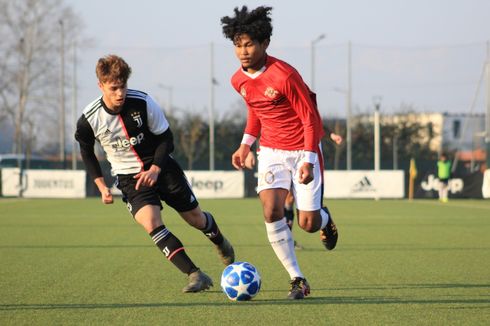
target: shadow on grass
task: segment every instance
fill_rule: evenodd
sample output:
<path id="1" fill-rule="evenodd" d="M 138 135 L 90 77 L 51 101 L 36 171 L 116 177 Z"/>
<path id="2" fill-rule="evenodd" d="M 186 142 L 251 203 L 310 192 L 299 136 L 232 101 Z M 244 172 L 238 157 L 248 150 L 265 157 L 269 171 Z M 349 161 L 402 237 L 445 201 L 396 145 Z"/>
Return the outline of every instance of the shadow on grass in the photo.
<path id="1" fill-rule="evenodd" d="M 97 245 L 0 245 L 0 249 L 34 249 L 38 250 L 49 249 L 115 249 L 119 248 L 123 249 L 134 248 L 153 248 L 156 246 L 154 244 L 149 242 L 148 244 L 119 244 L 103 245 L 105 244 Z M 207 243 L 205 244 L 186 244 L 185 247 L 188 248 L 207 248 L 211 245 Z M 259 245 L 250 245 L 234 245 L 234 248 L 265 247 L 271 247 L 267 244 Z"/>
<path id="2" fill-rule="evenodd" d="M 408 252 L 417 251 L 452 251 L 456 250 L 469 251 L 490 251 L 490 247 L 441 247 L 419 246 L 411 244 L 405 244 L 401 245 L 393 244 L 368 244 L 362 245 L 346 245 L 338 246 L 335 250 L 335 252 L 341 251 L 356 252 L 374 251 L 372 252 L 385 251 L 397 252 L 404 251 Z M 327 251 L 323 248 L 317 247 L 319 248 L 303 248 L 300 252 L 323 252 Z"/>
<path id="3" fill-rule="evenodd" d="M 250 301 L 237 303 L 217 301 L 197 302 L 170 302 L 148 303 L 71 303 L 63 304 L 55 303 L 33 304 L 0 304 L 0 311 L 44 310 L 81 309 L 124 309 L 128 308 L 135 309 L 162 308 L 203 306 L 214 307 L 224 306 L 229 307 L 234 304 L 242 306 L 265 306 L 288 305 L 323 305 L 327 304 L 334 305 L 410 305 L 414 304 L 425 305 L 474 305 L 460 308 L 483 309 L 487 309 L 490 304 L 490 298 L 476 299 L 417 299 L 403 298 L 392 296 L 331 296 L 329 297 L 309 297 L 303 300 L 275 299 L 254 299 Z M 488 287 L 486 285 L 481 287 Z"/>
<path id="4" fill-rule="evenodd" d="M 154 244 L 149 244 L 145 245 L 6 245 L 0 246 L 0 249 L 35 249 L 39 250 L 46 249 L 107 249 L 122 248 L 126 249 L 129 248 L 141 248 L 154 247 Z"/>
<path id="5" fill-rule="evenodd" d="M 374 285 L 355 287 L 345 287 L 322 289 L 314 289 L 317 290 L 325 290 L 323 291 L 340 290 L 344 291 L 347 290 L 383 290 L 416 289 L 444 289 L 467 288 L 480 288 L 484 289 L 486 288 L 490 290 L 490 284 L 472 284 L 450 283 L 438 283 L 434 284 L 386 284 Z"/>
<path id="6" fill-rule="evenodd" d="M 335 252 L 342 251 L 356 252 L 357 251 L 391 251 L 395 252 L 404 251 L 447 251 L 460 250 L 483 251 L 490 250 L 490 247 L 418 247 L 411 245 L 378 244 L 380 245 L 366 245 L 344 246 L 336 248 Z M 113 244 L 107 245 L 103 244 L 97 245 L 88 245 L 84 244 L 78 245 L 73 244 L 47 245 L 0 245 L 0 249 L 35 249 L 39 250 L 46 249 L 90 249 L 137 248 L 141 248 L 154 247 L 154 244 L 150 243 L 146 244 Z M 269 244 L 265 243 L 263 244 L 235 244 L 234 248 L 270 248 Z M 304 248 L 298 251 L 299 253 L 318 252 L 326 252 L 325 248 L 319 246 L 318 248 Z M 186 247 L 208 247 L 208 244 L 193 244 L 191 243 L 186 245 Z"/>

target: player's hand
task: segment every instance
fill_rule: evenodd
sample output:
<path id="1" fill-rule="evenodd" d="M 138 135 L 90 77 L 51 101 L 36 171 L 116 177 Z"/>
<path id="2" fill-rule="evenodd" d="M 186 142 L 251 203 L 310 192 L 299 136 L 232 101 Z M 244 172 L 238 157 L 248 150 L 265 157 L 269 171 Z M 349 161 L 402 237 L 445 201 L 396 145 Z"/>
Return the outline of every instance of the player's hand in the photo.
<path id="1" fill-rule="evenodd" d="M 251 151 L 250 151 L 245 159 L 245 160 L 244 164 L 245 168 L 252 170 L 254 167 L 256 163 L 256 159 L 254 153 Z"/>
<path id="2" fill-rule="evenodd" d="M 140 172 L 141 173 L 136 174 L 133 178 L 137 179 L 137 182 L 134 189 L 139 190 L 140 186 L 144 186 L 151 187 L 155 185 L 156 183 L 161 170 L 158 166 L 154 165 L 152 165 L 148 170 Z"/>
<path id="3" fill-rule="evenodd" d="M 339 135 L 334 133 L 331 133 L 330 136 L 331 139 L 335 144 L 339 145 L 341 144 L 343 140 L 342 136 Z"/>
<path id="4" fill-rule="evenodd" d="M 113 202 L 113 197 L 109 187 L 108 189 L 107 187 L 102 191 L 101 192 L 101 198 L 103 203 L 106 204 L 112 204 Z"/>
<path id="5" fill-rule="evenodd" d="M 110 190 L 107 186 L 105 182 L 103 177 L 98 177 L 94 179 L 94 183 L 95 183 L 101 195 L 101 199 L 104 204 L 111 204 L 113 203 L 113 199 L 112 194 Z"/>
<path id="6" fill-rule="evenodd" d="M 313 164 L 305 162 L 299 169 L 298 171 L 299 183 L 303 184 L 307 184 L 314 180 L 313 168 Z"/>
<path id="7" fill-rule="evenodd" d="M 249 146 L 245 144 L 241 144 L 239 148 L 232 154 L 232 165 L 238 170 L 242 170 L 245 166 L 245 161 L 247 157 L 250 152 L 250 146 Z"/>

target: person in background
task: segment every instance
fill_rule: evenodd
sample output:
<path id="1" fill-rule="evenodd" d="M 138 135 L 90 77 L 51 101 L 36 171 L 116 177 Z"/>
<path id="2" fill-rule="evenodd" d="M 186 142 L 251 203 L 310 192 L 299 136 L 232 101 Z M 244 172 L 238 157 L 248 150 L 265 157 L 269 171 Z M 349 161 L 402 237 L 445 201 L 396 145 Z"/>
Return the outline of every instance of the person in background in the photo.
<path id="1" fill-rule="evenodd" d="M 448 202 L 448 185 L 451 174 L 451 163 L 448 159 L 447 155 L 443 151 L 440 155 L 439 159 L 437 163 L 437 174 L 439 181 L 440 186 L 438 192 L 439 200 L 444 203 Z"/>

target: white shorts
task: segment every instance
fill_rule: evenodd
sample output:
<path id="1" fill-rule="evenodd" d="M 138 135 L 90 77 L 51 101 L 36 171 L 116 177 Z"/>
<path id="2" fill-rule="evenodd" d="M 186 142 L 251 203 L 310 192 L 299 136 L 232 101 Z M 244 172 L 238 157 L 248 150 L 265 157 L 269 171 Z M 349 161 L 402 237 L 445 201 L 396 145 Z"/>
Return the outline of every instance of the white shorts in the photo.
<path id="1" fill-rule="evenodd" d="M 304 150 L 291 151 L 275 149 L 261 146 L 257 156 L 258 160 L 258 180 L 257 193 L 266 189 L 282 188 L 288 190 L 292 189 L 295 200 L 296 208 L 305 211 L 314 211 L 322 208 L 323 186 L 323 162 L 322 157 L 316 156 L 313 169 L 314 177 L 313 181 L 307 184 L 300 184 L 298 178 L 298 170 L 304 162 Z M 318 152 L 321 153 L 321 147 Z"/>

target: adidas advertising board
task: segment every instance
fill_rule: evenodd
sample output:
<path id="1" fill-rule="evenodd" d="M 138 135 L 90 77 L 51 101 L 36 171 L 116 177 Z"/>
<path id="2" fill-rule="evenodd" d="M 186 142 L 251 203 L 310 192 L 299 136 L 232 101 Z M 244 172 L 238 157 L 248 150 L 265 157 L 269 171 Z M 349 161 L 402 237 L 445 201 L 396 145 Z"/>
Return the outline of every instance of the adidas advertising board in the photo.
<path id="1" fill-rule="evenodd" d="M 404 198 L 405 194 L 404 179 L 404 170 L 379 171 L 365 170 L 356 170 L 354 171 L 324 171 L 324 198 Z"/>

